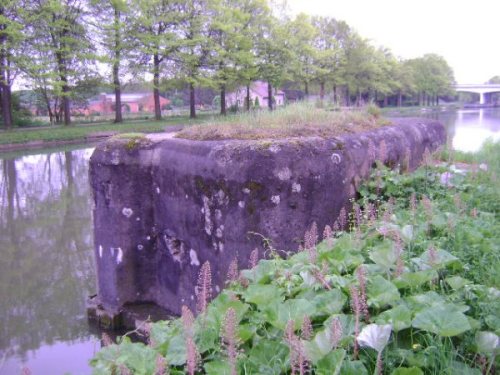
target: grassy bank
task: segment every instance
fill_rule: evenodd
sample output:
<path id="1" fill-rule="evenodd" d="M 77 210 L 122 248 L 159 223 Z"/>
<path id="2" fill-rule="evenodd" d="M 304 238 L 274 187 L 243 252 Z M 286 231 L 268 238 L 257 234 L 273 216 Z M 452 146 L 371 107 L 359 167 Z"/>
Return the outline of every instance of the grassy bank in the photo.
<path id="1" fill-rule="evenodd" d="M 324 230 L 313 225 L 304 238 L 305 250 L 282 260 L 271 246 L 266 248 L 266 259 L 256 264 L 250 259 L 246 270 L 239 271 L 235 268 L 228 274 L 228 287 L 209 303 L 204 299 L 211 291 L 209 264 L 205 263 L 201 269 L 198 299 L 199 314 L 195 320 L 187 308 L 181 319 L 149 325 L 146 330 L 148 345 L 132 342 L 126 337 L 102 349 L 92 362 L 96 374 L 132 373 L 139 374 L 180 374 L 374 374 L 412 375 L 429 374 L 495 374 L 500 364 L 497 359 L 500 328 L 500 254 L 500 194 L 497 177 L 500 172 L 500 143 L 487 145 L 480 153 L 473 155 L 443 153 L 440 161 L 427 164 L 412 174 L 403 175 L 379 166 L 361 192 L 361 199 L 355 203 L 352 212 L 341 217 Z"/>
<path id="2" fill-rule="evenodd" d="M 81 140 L 103 133 L 147 132 L 149 133 L 156 132 L 162 132 L 170 126 L 191 124 L 206 120 L 206 116 L 201 116 L 195 120 L 191 120 L 186 116 L 164 118 L 162 121 L 135 121 L 125 122 L 121 124 L 106 123 L 90 124 L 83 124 L 67 126 L 56 126 L 40 128 L 34 128 L 16 129 L 9 131 L 0 132 L 0 145 L 5 144 L 10 144 L 25 143 L 39 141 L 45 142 L 56 141 Z"/>
<path id="3" fill-rule="evenodd" d="M 249 113 L 230 114 L 224 117 L 211 114 L 203 114 L 193 121 L 186 116 L 168 117 L 161 121 L 132 121 L 119 124 L 107 123 L 89 124 L 77 124 L 69 126 L 58 126 L 39 128 L 26 128 L 0 132 L 0 145 L 19 144 L 33 142 L 44 142 L 85 140 L 96 136 L 117 133 L 141 132 L 148 133 L 165 131 L 169 126 L 180 125 L 196 125 L 188 127 L 180 133 L 179 137 L 191 139 L 205 140 L 222 139 L 248 139 L 279 138 L 297 136 L 322 136 L 329 137 L 347 133 L 364 131 L 388 124 L 386 120 L 382 119 L 366 110 L 337 112 L 316 107 L 308 103 L 295 103 L 270 112 L 265 109 L 253 111 Z"/>

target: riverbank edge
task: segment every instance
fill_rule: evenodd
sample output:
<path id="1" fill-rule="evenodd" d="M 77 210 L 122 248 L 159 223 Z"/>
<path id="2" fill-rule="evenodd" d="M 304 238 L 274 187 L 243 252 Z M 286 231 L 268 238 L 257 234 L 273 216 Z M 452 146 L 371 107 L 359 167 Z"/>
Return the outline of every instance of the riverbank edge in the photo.
<path id="1" fill-rule="evenodd" d="M 104 135 L 92 136 L 81 137 L 77 138 L 64 140 L 42 141 L 32 141 L 21 143 L 16 143 L 0 144 L 0 152 L 21 151 L 25 150 L 29 150 L 44 149 L 44 148 L 78 144 L 83 144 L 99 142 L 119 133 L 117 132 Z"/>
<path id="2" fill-rule="evenodd" d="M 88 144 L 97 143 L 108 139 L 116 135 L 123 133 L 119 131 L 111 131 L 107 132 L 102 132 L 69 139 L 50 140 L 50 141 L 44 140 L 14 143 L 0 144 L 0 153 L 5 152 L 29 150 L 34 150 L 67 145 L 84 144 Z M 183 129 L 184 125 L 175 125 L 166 127 L 162 132 L 147 131 L 143 134 L 166 133 L 175 133 Z"/>

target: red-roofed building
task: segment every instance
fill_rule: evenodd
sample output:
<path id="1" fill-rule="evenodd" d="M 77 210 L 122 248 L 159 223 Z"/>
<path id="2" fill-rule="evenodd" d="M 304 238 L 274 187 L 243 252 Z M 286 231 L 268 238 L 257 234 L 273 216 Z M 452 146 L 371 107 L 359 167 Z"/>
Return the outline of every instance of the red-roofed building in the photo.
<path id="1" fill-rule="evenodd" d="M 154 97 L 152 93 L 126 93 L 121 95 L 121 100 L 122 110 L 127 113 L 154 112 Z M 83 111 L 86 115 L 99 113 L 101 115 L 114 113 L 115 106 L 115 94 L 108 94 L 102 93 L 97 99 L 91 100 Z M 170 104 L 170 100 L 160 96 L 160 108 L 163 109 Z"/>
<path id="2" fill-rule="evenodd" d="M 251 105 L 254 106 L 267 107 L 268 103 L 268 86 L 267 82 L 259 81 L 254 81 L 250 86 L 250 95 Z M 226 94 L 226 103 L 227 107 L 235 106 L 240 107 L 244 107 L 247 94 L 246 87 L 239 87 L 233 92 Z M 281 90 L 273 88 L 273 94 L 275 106 L 280 106 L 284 105 L 285 101 L 285 93 Z"/>

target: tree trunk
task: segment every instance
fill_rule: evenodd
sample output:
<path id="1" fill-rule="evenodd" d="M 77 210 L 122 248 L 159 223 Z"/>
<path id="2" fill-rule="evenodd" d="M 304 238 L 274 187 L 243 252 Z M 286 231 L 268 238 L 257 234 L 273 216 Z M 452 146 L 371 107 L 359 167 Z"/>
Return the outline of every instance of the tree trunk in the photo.
<path id="1" fill-rule="evenodd" d="M 350 106 L 351 105 L 350 94 L 349 88 L 347 85 L 345 89 L 346 94 L 345 101 L 346 106 Z"/>
<path id="2" fill-rule="evenodd" d="M 268 107 L 271 112 L 273 109 L 272 92 L 272 85 L 269 81 L 268 84 Z"/>
<path id="3" fill-rule="evenodd" d="M 155 53 L 153 57 L 153 61 L 154 65 L 153 70 L 153 86 L 154 84 L 153 92 L 154 100 L 155 120 L 158 120 L 157 121 L 161 120 L 161 110 L 160 103 L 159 88 L 160 70 L 159 68 L 161 60 L 160 59 L 158 53 Z"/>
<path id="4" fill-rule="evenodd" d="M 220 113 L 222 116 L 226 116 L 227 113 L 226 108 L 226 90 L 225 85 L 223 85 L 221 86 L 220 97 Z"/>
<path id="5" fill-rule="evenodd" d="M 386 95 L 384 95 L 384 107 L 387 107 L 388 105 L 388 96 Z"/>
<path id="6" fill-rule="evenodd" d="M 0 27 L 0 86 L 1 106 L 3 123 L 5 128 L 8 129 L 12 127 L 12 109 L 11 105 L 10 84 L 8 81 L 7 64 L 7 52 L 6 47 L 7 35 L 2 31 L 6 28 L 5 24 L 1 24 Z M 3 16 L 4 12 L 4 8 L 0 4 L 0 16 Z"/>
<path id="7" fill-rule="evenodd" d="M 71 123 L 70 104 L 70 97 L 69 99 L 70 89 L 68 83 L 66 62 L 62 52 L 58 51 L 56 54 L 57 59 L 59 76 L 62 83 L 61 109 L 63 113 L 64 117 L 64 125 L 68 125 Z M 56 115 L 56 121 L 59 122 L 61 117 Z"/>
<path id="8" fill-rule="evenodd" d="M 71 115 L 70 100 L 69 96 L 70 90 L 67 80 L 66 76 L 64 76 L 65 80 L 63 80 L 63 85 L 62 90 L 63 94 L 62 101 L 62 108 L 64 116 L 64 125 L 66 126 L 70 125 L 71 121 Z"/>
<path id="9" fill-rule="evenodd" d="M 115 123 L 119 123 L 123 122 L 122 114 L 121 101 L 121 89 L 119 73 L 120 61 L 120 54 L 121 42 L 119 25 L 120 13 L 116 6 L 114 8 L 115 39 L 114 42 L 115 55 L 115 59 L 113 63 L 113 79 L 115 95 Z"/>
<path id="10" fill-rule="evenodd" d="M 54 122 L 54 115 L 51 107 L 49 98 L 47 94 L 46 90 L 42 89 L 42 94 L 45 104 L 47 108 L 47 112 L 49 116 L 49 120 L 51 124 L 51 126 Z"/>
<path id="11" fill-rule="evenodd" d="M 5 129 L 10 129 L 12 126 L 12 113 L 11 108 L 12 110 L 11 101 L 11 89 L 10 85 L 5 83 L 4 79 L 0 75 L 0 86 L 1 100 L 2 118 Z M 4 72 L 0 72 L 0 74 L 2 73 Z"/>
<path id="12" fill-rule="evenodd" d="M 246 110 L 249 111 L 250 111 L 250 86 L 251 85 L 247 84 L 246 89 Z"/>
<path id="13" fill-rule="evenodd" d="M 400 107 L 402 106 L 402 94 L 401 90 L 399 90 L 398 95 L 398 101 L 397 106 Z"/>
<path id="14" fill-rule="evenodd" d="M 307 80 L 304 84 L 304 92 L 305 98 L 306 100 L 309 96 L 309 89 Z"/>
<path id="15" fill-rule="evenodd" d="M 190 118 L 194 119 L 195 118 L 196 118 L 195 98 L 195 93 L 194 84 L 192 83 L 189 84 L 190 96 Z"/>
<path id="16" fill-rule="evenodd" d="M 334 83 L 333 88 L 333 104 L 335 105 L 337 102 L 337 87 Z"/>
<path id="17" fill-rule="evenodd" d="M 325 92 L 325 82 L 320 82 L 320 100 L 322 101 L 324 100 Z"/>

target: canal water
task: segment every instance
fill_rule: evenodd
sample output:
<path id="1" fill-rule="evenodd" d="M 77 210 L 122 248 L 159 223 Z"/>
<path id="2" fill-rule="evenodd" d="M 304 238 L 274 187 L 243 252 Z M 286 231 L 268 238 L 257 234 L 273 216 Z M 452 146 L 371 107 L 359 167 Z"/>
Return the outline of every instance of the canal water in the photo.
<path id="1" fill-rule="evenodd" d="M 91 373 L 88 362 L 100 348 L 99 333 L 87 324 L 85 302 L 88 295 L 94 294 L 96 290 L 92 232 L 91 195 L 88 180 L 88 163 L 93 147 L 81 146 L 33 152 L 0 155 L 0 375 L 19 375 L 23 367 L 28 367 L 33 375 L 45 374 L 58 375 L 69 373 L 74 375 Z M 417 114 L 435 118 L 445 123 L 455 148 L 466 151 L 476 151 L 486 138 L 500 139 L 500 109 L 447 111 Z M 414 116 L 415 112 L 404 114 Z"/>

